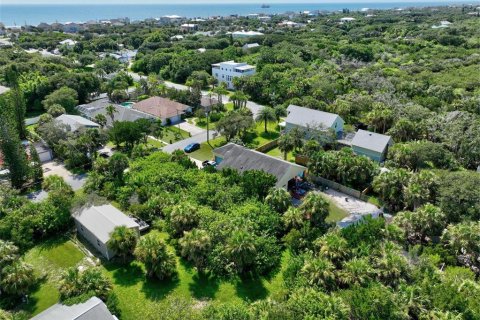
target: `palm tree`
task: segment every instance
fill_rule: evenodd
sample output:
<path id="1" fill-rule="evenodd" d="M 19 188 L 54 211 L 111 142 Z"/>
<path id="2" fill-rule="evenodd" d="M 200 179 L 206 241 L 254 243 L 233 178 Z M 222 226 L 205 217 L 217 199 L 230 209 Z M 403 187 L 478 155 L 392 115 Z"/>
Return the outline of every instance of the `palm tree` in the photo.
<path id="1" fill-rule="evenodd" d="M 298 208 L 294 207 L 290 207 L 285 213 L 282 218 L 282 220 L 287 230 L 292 229 L 298 229 L 302 227 L 304 222 L 303 216 L 301 212 Z"/>
<path id="2" fill-rule="evenodd" d="M 229 92 L 226 87 L 226 84 L 222 82 L 222 83 L 213 89 L 212 91 L 217 94 L 217 99 L 219 104 L 222 105 L 223 103 L 223 95 L 227 95 Z"/>
<path id="3" fill-rule="evenodd" d="M 277 212 L 281 214 L 282 214 L 290 207 L 291 203 L 291 197 L 287 190 L 283 188 L 272 188 L 269 192 L 265 199 L 265 202 L 273 209 Z"/>
<path id="4" fill-rule="evenodd" d="M 343 266 L 342 270 L 339 274 L 339 282 L 344 285 L 349 286 L 354 286 L 356 285 L 361 286 L 365 285 L 371 281 L 375 271 L 371 266 L 370 262 L 366 257 L 359 258 L 355 257 L 351 260 L 346 262 Z"/>
<path id="5" fill-rule="evenodd" d="M 150 233 L 140 239 L 134 253 L 136 257 L 139 261 L 143 262 L 147 271 L 147 276 L 151 278 L 154 276 L 161 280 L 172 277 L 176 271 L 176 262 L 174 254 L 168 251 L 165 243 L 158 233 Z"/>
<path id="6" fill-rule="evenodd" d="M 323 197 L 320 193 L 310 192 L 304 199 L 303 203 L 301 204 L 299 208 L 303 215 L 305 219 L 310 221 L 313 226 L 321 226 L 325 224 L 325 220 L 329 213 L 329 204 Z"/>
<path id="7" fill-rule="evenodd" d="M 284 106 L 278 105 L 274 107 L 275 117 L 276 115 L 276 121 L 279 122 L 280 122 L 281 117 L 283 117 L 287 116 L 287 110 L 283 107 Z"/>
<path id="8" fill-rule="evenodd" d="M 188 202 L 184 202 L 184 203 L 174 206 L 170 214 L 169 218 L 169 222 L 171 226 L 174 231 L 175 235 L 179 236 L 183 234 L 184 231 L 188 231 L 192 229 L 198 225 L 199 219 L 198 210 L 196 206 Z"/>
<path id="9" fill-rule="evenodd" d="M 264 132 L 268 132 L 267 124 L 271 122 L 275 122 L 276 120 L 276 116 L 274 111 L 273 108 L 269 107 L 263 107 L 259 112 L 255 120 L 258 122 L 264 122 Z"/>
<path id="10" fill-rule="evenodd" d="M 97 114 L 94 118 L 95 122 L 99 124 L 102 128 L 106 125 L 107 121 L 107 119 L 104 114 Z"/>
<path id="11" fill-rule="evenodd" d="M 234 109 L 236 110 L 241 109 L 246 107 L 247 102 L 249 98 L 248 94 L 247 96 L 243 91 L 236 91 L 231 95 L 230 99 L 233 103 Z"/>
<path id="12" fill-rule="evenodd" d="M 288 134 L 291 138 L 294 148 L 294 150 L 298 151 L 303 145 L 304 143 L 305 132 L 301 129 L 297 127 L 293 128 L 288 132 Z"/>
<path id="13" fill-rule="evenodd" d="M 0 279 L 0 286 L 3 292 L 13 295 L 25 295 L 30 287 L 34 284 L 35 280 L 33 269 L 30 265 L 22 261 L 18 261 L 3 268 L 2 273 Z"/>
<path id="14" fill-rule="evenodd" d="M 5 266 L 12 263 L 14 261 L 18 259 L 18 247 L 16 247 L 13 243 L 8 241 L 0 240 L 0 271 Z"/>
<path id="15" fill-rule="evenodd" d="M 324 289 L 328 291 L 332 290 L 335 286 L 335 273 L 334 275 L 335 267 L 328 259 L 319 257 L 315 258 L 310 257 L 305 263 L 300 272 L 310 286 L 315 286 Z"/>
<path id="16" fill-rule="evenodd" d="M 350 251 L 348 243 L 346 239 L 341 236 L 338 232 L 333 231 L 326 234 L 320 238 L 316 240 L 314 244 L 318 251 L 319 255 L 329 259 L 338 267 L 350 256 Z"/>
<path id="17" fill-rule="evenodd" d="M 249 266 L 254 262 L 257 250 L 255 244 L 254 239 L 249 232 L 242 230 L 236 230 L 227 241 L 225 248 L 225 252 L 229 258 L 230 261 L 232 261 L 236 269 L 241 273 L 247 271 Z"/>
<path id="18" fill-rule="evenodd" d="M 137 243 L 137 239 L 138 235 L 136 231 L 125 226 L 116 226 L 110 234 L 110 238 L 107 243 L 107 247 L 115 252 L 119 255 L 123 257 L 123 261 L 126 262 L 128 256 L 132 255 L 135 249 Z"/>
<path id="19" fill-rule="evenodd" d="M 278 140 L 278 146 L 279 150 L 283 152 L 284 156 L 284 160 L 288 160 L 287 159 L 288 152 L 292 151 L 294 148 L 294 144 L 293 140 L 289 134 L 283 134 Z"/>
<path id="20" fill-rule="evenodd" d="M 111 119 L 112 125 L 114 121 L 115 114 L 117 111 L 116 107 L 112 105 L 108 105 L 106 108 L 106 112 L 107 114 Z"/>
<path id="21" fill-rule="evenodd" d="M 211 238 L 205 230 L 195 229 L 191 231 L 184 232 L 184 236 L 179 241 L 180 246 L 181 250 L 181 256 L 194 263 L 194 264 L 200 272 L 205 268 L 207 260 L 207 256 L 211 248 Z"/>

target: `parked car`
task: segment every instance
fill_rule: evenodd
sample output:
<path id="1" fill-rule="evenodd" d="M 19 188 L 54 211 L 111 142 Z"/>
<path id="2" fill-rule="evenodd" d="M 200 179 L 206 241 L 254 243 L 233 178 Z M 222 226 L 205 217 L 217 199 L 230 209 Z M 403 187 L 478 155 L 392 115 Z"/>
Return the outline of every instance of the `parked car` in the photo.
<path id="1" fill-rule="evenodd" d="M 186 153 L 190 153 L 195 151 L 199 149 L 200 149 L 200 144 L 198 143 L 192 143 L 188 145 L 184 148 L 184 150 Z"/>
<path id="2" fill-rule="evenodd" d="M 207 161 L 203 161 L 202 164 L 203 168 L 205 168 L 211 166 L 215 167 L 218 164 L 214 161 L 210 160 L 205 160 Z"/>

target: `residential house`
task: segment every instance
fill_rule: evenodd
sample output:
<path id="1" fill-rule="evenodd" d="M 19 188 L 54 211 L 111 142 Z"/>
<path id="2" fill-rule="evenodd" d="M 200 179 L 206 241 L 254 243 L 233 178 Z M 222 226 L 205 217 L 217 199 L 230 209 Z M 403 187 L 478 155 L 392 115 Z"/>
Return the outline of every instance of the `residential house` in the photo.
<path id="1" fill-rule="evenodd" d="M 287 117 L 285 121 L 285 131 L 287 132 L 296 127 L 306 130 L 308 136 L 308 131 L 313 130 L 327 130 L 331 129 L 336 133 L 337 138 L 341 138 L 343 134 L 343 130 L 344 120 L 339 115 L 294 105 L 290 105 L 287 109 Z"/>
<path id="2" fill-rule="evenodd" d="M 5 93 L 9 91 L 10 89 L 7 87 L 0 85 L 0 95 Z"/>
<path id="3" fill-rule="evenodd" d="M 140 235 L 140 226 L 136 221 L 129 217 L 113 206 L 109 204 L 105 205 L 84 208 L 72 215 L 78 232 L 81 235 L 107 259 L 109 260 L 117 254 L 112 250 L 108 248 L 107 243 L 109 241 L 111 232 L 117 227 L 121 226 L 125 226 L 136 231 L 138 236 Z"/>
<path id="4" fill-rule="evenodd" d="M 340 23 L 342 24 L 347 23 L 354 22 L 356 19 L 352 17 L 344 17 L 340 19 Z"/>
<path id="5" fill-rule="evenodd" d="M 164 15 L 166 16 L 162 16 L 159 20 L 159 24 L 163 25 L 166 24 L 174 24 L 179 23 L 185 19 L 186 18 L 176 15 Z"/>
<path id="6" fill-rule="evenodd" d="M 235 39 L 242 38 L 246 38 L 258 36 L 264 36 L 264 34 L 260 32 L 252 31 L 245 31 L 241 30 L 243 31 L 236 31 L 231 33 L 232 37 Z"/>
<path id="7" fill-rule="evenodd" d="M 380 162 L 384 161 L 386 157 L 389 147 L 393 145 L 393 141 L 390 136 L 371 132 L 363 130 L 358 130 L 353 139 L 351 143 L 353 151 L 358 155 L 363 155 L 368 157 L 375 161 Z"/>
<path id="8" fill-rule="evenodd" d="M 220 83 L 226 83 L 228 89 L 234 89 L 233 80 L 234 78 L 247 76 L 255 74 L 255 66 L 248 65 L 247 63 L 238 63 L 232 60 L 233 61 L 227 61 L 215 64 L 212 64 L 212 74 L 215 79 Z"/>
<path id="9" fill-rule="evenodd" d="M 69 130 L 73 132 L 77 131 L 82 128 L 99 128 L 100 126 L 96 123 L 83 117 L 75 115 L 63 114 L 54 119 L 58 122 L 66 125 L 71 129 Z"/>
<path id="10" fill-rule="evenodd" d="M 58 43 L 63 46 L 64 45 L 70 48 L 73 48 L 77 42 L 78 41 L 75 41 L 71 39 L 66 39 L 60 42 Z"/>
<path id="11" fill-rule="evenodd" d="M 249 52 L 257 50 L 261 47 L 260 46 L 258 43 L 253 43 L 249 44 L 246 44 L 242 46 L 242 50 L 245 52 Z"/>
<path id="12" fill-rule="evenodd" d="M 95 120 L 95 116 L 99 114 L 103 114 L 107 120 L 106 126 L 109 127 L 113 126 L 112 118 L 110 116 L 107 111 L 107 107 L 110 105 L 114 106 L 116 110 L 113 115 L 113 121 L 128 121 L 132 122 L 139 119 L 157 119 L 151 115 L 138 110 L 132 109 L 131 106 L 125 105 L 125 106 L 112 103 L 107 97 L 105 97 L 93 101 L 87 104 L 80 105 L 75 108 L 85 117 L 93 121 Z"/>
<path id="13" fill-rule="evenodd" d="M 93 297 L 84 302 L 67 306 L 62 304 L 58 303 L 45 310 L 31 319 L 32 320 L 92 320 L 96 319 L 107 320 L 119 320 L 116 316 L 112 315 L 105 304 L 98 297 Z"/>
<path id="14" fill-rule="evenodd" d="M 306 167 L 293 163 L 253 150 L 244 147 L 233 143 L 226 144 L 227 145 L 214 149 L 213 152 L 217 165 L 217 169 L 230 168 L 235 169 L 241 172 L 248 170 L 261 170 L 275 176 L 277 180 L 276 187 L 288 189 L 293 186 L 294 186 L 296 177 L 303 177 Z"/>
<path id="15" fill-rule="evenodd" d="M 50 148 L 44 143 L 40 141 L 33 144 L 34 147 L 39 157 L 41 163 L 43 163 L 51 161 L 53 158 L 53 153 L 51 148 Z"/>
<path id="16" fill-rule="evenodd" d="M 81 25 L 78 24 L 73 22 L 68 22 L 64 24 L 62 28 L 64 33 L 76 33 L 80 31 L 81 29 Z"/>
<path id="17" fill-rule="evenodd" d="M 198 24 L 193 24 L 189 23 L 187 24 L 182 24 L 180 27 L 181 30 L 185 32 L 194 31 L 198 30 Z"/>
<path id="18" fill-rule="evenodd" d="M 154 96 L 136 103 L 133 105 L 133 109 L 140 111 L 144 113 L 149 114 L 157 118 L 160 118 L 163 124 L 174 124 L 179 122 L 183 119 L 181 117 L 186 113 L 192 112 L 192 108 L 190 106 L 162 97 Z"/>

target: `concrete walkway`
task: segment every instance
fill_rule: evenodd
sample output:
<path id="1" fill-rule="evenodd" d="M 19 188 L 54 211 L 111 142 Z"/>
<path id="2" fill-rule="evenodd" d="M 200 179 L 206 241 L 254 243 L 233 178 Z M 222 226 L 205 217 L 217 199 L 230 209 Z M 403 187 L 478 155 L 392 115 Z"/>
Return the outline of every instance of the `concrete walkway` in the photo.
<path id="1" fill-rule="evenodd" d="M 181 127 L 179 128 L 185 131 L 188 132 L 193 136 L 206 132 L 206 130 L 194 125 L 185 121 L 175 125 L 176 126 Z"/>

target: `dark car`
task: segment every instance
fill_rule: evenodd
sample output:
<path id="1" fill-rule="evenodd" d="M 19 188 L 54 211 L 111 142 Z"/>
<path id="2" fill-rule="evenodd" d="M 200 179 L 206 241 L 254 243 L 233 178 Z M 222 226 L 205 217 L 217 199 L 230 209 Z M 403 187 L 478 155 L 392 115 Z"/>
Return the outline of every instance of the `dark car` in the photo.
<path id="1" fill-rule="evenodd" d="M 200 144 L 198 143 L 192 143 L 188 145 L 184 148 L 184 151 L 187 153 L 195 152 L 193 151 L 200 149 Z"/>

